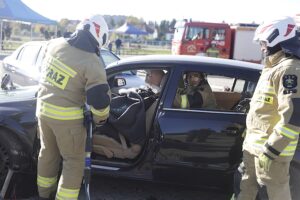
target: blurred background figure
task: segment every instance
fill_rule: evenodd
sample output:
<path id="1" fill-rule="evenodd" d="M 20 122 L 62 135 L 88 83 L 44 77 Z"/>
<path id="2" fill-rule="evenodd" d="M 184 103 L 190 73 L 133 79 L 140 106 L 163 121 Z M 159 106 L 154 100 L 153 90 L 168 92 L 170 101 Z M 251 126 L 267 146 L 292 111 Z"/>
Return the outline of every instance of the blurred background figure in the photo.
<path id="1" fill-rule="evenodd" d="M 207 50 L 206 52 L 207 56 L 212 57 L 219 57 L 219 50 L 216 45 L 216 42 L 214 41 L 212 41 L 210 46 Z"/>
<path id="2" fill-rule="evenodd" d="M 111 41 L 109 41 L 108 46 L 109 51 L 111 51 L 112 53 L 113 42 Z"/>
<path id="3" fill-rule="evenodd" d="M 116 54 L 119 55 L 121 54 L 121 52 L 122 40 L 119 38 L 117 38 L 116 42 L 115 40 L 116 50 Z"/>

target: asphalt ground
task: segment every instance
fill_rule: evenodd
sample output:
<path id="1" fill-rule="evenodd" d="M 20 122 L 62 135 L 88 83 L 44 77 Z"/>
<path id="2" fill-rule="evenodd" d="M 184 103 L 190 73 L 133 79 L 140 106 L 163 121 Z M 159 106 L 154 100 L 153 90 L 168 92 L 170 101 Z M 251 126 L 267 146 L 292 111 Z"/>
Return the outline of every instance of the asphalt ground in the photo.
<path id="1" fill-rule="evenodd" d="M 91 199 L 94 200 L 225 200 L 230 199 L 230 194 L 226 194 L 222 192 L 213 190 L 206 190 L 186 187 L 155 183 L 146 182 L 129 180 L 113 178 L 96 175 L 93 178 L 90 185 L 91 189 Z M 79 200 L 85 200 L 85 196 L 82 190 L 80 195 Z"/>

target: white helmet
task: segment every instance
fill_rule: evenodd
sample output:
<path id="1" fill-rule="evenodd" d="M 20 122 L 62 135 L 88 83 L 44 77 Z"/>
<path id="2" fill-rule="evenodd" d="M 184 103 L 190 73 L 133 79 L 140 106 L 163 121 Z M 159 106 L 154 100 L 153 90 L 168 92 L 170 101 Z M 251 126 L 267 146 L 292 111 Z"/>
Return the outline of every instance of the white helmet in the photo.
<path id="1" fill-rule="evenodd" d="M 99 44 L 99 47 L 101 47 L 105 45 L 107 43 L 108 39 L 108 26 L 104 18 L 100 15 L 94 15 L 89 18 L 82 21 L 77 25 L 76 30 L 85 30 L 89 31 Z"/>
<path id="2" fill-rule="evenodd" d="M 267 47 L 273 47 L 278 44 L 296 36 L 296 24 L 293 18 L 291 17 L 283 17 L 283 18 L 271 21 L 266 23 L 261 23 L 256 30 L 253 40 L 257 42 L 263 41 L 267 43 Z"/>

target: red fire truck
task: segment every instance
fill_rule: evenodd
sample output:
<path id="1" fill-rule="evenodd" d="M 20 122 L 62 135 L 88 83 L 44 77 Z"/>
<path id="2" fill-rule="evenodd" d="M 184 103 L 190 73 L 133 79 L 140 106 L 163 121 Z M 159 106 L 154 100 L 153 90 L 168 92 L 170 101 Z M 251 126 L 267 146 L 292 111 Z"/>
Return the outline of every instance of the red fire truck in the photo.
<path id="1" fill-rule="evenodd" d="M 259 63 L 261 62 L 262 56 L 259 45 L 252 42 L 253 37 L 257 26 L 256 24 L 239 24 L 235 26 L 231 26 L 225 23 L 219 23 L 197 22 L 184 20 L 176 23 L 174 37 L 172 41 L 172 54 L 183 55 L 202 55 L 216 57 L 233 59 Z"/>

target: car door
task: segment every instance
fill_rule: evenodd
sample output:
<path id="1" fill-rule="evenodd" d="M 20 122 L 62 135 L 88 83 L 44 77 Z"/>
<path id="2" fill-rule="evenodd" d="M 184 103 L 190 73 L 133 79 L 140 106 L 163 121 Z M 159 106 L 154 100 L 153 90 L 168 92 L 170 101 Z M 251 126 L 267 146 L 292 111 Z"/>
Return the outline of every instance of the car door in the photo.
<path id="1" fill-rule="evenodd" d="M 11 64 L 10 65 L 10 72 L 12 80 L 15 84 L 25 86 L 32 85 L 36 85 L 38 82 L 40 72 L 39 71 L 38 67 L 35 66 L 38 55 L 43 45 L 39 44 L 28 44 L 23 47 L 13 63 Z"/>
<path id="2" fill-rule="evenodd" d="M 173 108 L 173 102 L 175 97 L 176 89 L 175 85 L 179 85 L 183 78 L 185 71 L 199 71 L 209 73 L 211 69 L 201 70 L 199 66 L 195 67 L 191 66 L 188 68 L 177 67 L 170 80 L 165 91 L 164 100 L 159 107 L 155 127 L 160 134 L 156 138 L 160 141 L 156 153 L 153 173 L 155 178 L 164 181 L 206 186 L 207 187 L 222 187 L 231 186 L 229 184 L 232 179 L 232 173 L 241 160 L 242 134 L 245 129 L 246 114 L 242 112 L 232 110 L 232 108 L 224 108 L 217 107 L 214 109 L 189 109 Z M 254 91 L 253 87 L 249 87 L 253 82 L 236 78 L 233 72 L 231 77 L 229 76 L 231 72 L 227 70 L 227 76 L 215 76 L 212 74 L 209 83 L 215 92 L 226 90 L 231 94 L 236 88 L 242 94 L 246 93 L 246 90 Z M 219 96 L 218 103 L 224 103 L 225 93 Z M 218 84 L 216 84 L 216 78 L 220 79 Z M 218 69 L 218 74 L 222 71 Z M 231 103 L 233 108 L 235 103 Z"/>

